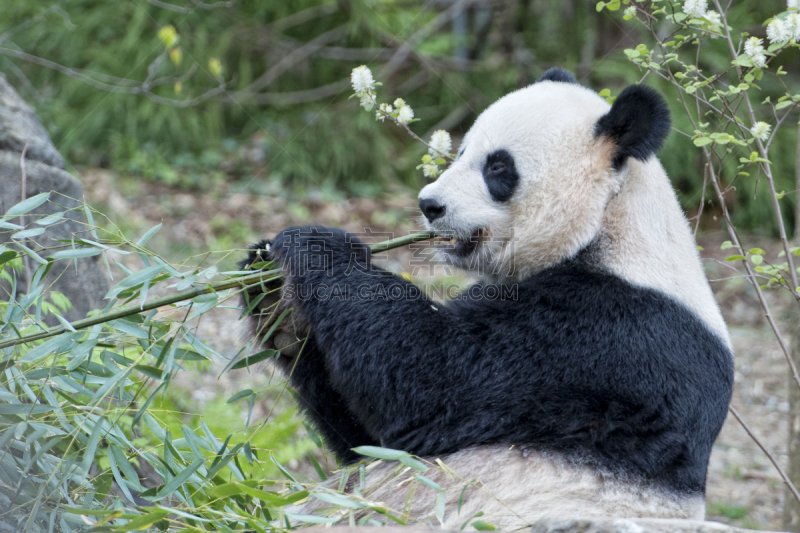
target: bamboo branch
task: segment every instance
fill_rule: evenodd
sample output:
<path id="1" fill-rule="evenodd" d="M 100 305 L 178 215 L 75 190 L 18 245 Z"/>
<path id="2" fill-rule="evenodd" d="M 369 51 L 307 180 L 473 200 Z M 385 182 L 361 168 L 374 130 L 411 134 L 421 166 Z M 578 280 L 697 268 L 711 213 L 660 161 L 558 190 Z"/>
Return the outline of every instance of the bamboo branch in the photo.
<path id="1" fill-rule="evenodd" d="M 76 330 L 84 329 L 96 325 L 183 301 L 205 294 L 213 293 L 232 288 L 242 288 L 279 279 L 282 275 L 282 269 L 272 269 L 242 276 L 217 283 L 212 283 L 178 292 L 174 294 L 154 299 L 141 306 L 126 307 L 70 323 L 71 327 Z M 376 253 L 434 238 L 434 232 L 419 232 L 381 242 L 370 246 L 371 250 Z M 67 332 L 68 328 L 63 325 L 21 337 L 0 342 L 0 349 L 51 337 Z"/>

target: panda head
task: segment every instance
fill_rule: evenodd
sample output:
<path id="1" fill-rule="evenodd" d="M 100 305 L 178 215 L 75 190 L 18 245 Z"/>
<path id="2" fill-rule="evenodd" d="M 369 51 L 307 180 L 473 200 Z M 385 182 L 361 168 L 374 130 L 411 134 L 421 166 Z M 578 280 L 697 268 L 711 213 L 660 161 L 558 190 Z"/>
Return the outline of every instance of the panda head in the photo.
<path id="1" fill-rule="evenodd" d="M 456 160 L 438 179 L 420 190 L 419 202 L 427 228 L 448 239 L 439 247 L 452 264 L 493 277 L 523 277 L 573 256 L 596 239 L 601 231 L 606 206 L 624 187 L 635 162 L 659 164 L 653 156 L 661 146 L 670 128 L 669 112 L 664 99 L 655 91 L 641 84 L 627 87 L 611 106 L 593 91 L 578 84 L 573 75 L 563 69 L 550 69 L 537 83 L 502 97 L 482 113 L 462 141 Z"/>

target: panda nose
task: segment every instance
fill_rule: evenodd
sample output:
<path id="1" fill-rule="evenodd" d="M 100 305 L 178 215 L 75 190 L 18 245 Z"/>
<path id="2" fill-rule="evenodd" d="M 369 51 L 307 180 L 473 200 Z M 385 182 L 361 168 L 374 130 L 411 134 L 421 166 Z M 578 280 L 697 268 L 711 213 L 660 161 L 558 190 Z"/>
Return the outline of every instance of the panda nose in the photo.
<path id="1" fill-rule="evenodd" d="M 420 200 L 419 205 L 420 209 L 425 217 L 431 222 L 445 215 L 446 207 L 433 199 L 427 198 Z"/>

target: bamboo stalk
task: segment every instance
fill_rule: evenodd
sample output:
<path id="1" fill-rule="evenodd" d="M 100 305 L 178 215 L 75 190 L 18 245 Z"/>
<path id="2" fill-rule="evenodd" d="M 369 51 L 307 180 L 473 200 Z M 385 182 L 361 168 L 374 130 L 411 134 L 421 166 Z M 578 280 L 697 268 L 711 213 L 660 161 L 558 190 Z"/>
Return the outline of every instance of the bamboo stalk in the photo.
<path id="1" fill-rule="evenodd" d="M 198 296 L 232 288 L 246 287 L 278 279 L 282 276 L 282 271 L 278 269 L 273 269 L 252 274 L 244 275 L 237 278 L 189 289 L 167 296 L 154 299 L 141 306 L 126 307 L 69 323 L 76 330 L 84 329 L 99 324 L 151 310 L 160 307 L 188 300 Z M 434 232 L 419 232 L 377 243 L 369 246 L 373 252 L 380 252 L 392 249 L 433 238 Z M 0 342 L 0 349 L 55 336 L 70 331 L 66 326 L 58 326 L 36 333 Z"/>

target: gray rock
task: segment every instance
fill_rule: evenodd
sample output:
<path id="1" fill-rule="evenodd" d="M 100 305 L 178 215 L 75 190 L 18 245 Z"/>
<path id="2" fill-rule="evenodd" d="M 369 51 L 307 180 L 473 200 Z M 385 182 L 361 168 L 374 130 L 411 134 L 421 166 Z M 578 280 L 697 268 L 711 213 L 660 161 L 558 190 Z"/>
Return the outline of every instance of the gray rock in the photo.
<path id="1" fill-rule="evenodd" d="M 0 150 L 21 153 L 27 141 L 26 159 L 43 162 L 51 166 L 63 169 L 65 165 L 63 158 L 53 145 L 47 133 L 35 113 L 34 109 L 21 99 L 2 74 L 0 74 Z"/>
<path id="2" fill-rule="evenodd" d="M 754 531 L 731 526 L 717 522 L 707 521 L 675 519 L 653 519 L 635 518 L 627 519 L 623 518 L 611 519 L 570 519 L 548 518 L 536 522 L 531 528 L 529 533 L 754 533 Z M 323 527 L 317 526 L 303 530 L 308 533 L 369 533 L 377 530 L 368 526 L 345 526 Z M 417 526 L 400 527 L 396 526 L 380 527 L 382 533 L 428 533 L 437 529 Z"/>
<path id="3" fill-rule="evenodd" d="M 59 245 L 58 239 L 71 239 L 75 236 L 85 236 L 89 238 L 81 210 L 83 191 L 81 183 L 75 177 L 63 170 L 64 161 L 54 147 L 31 107 L 22 100 L 0 74 L 0 214 L 5 213 L 9 208 L 22 200 L 22 189 L 21 152 L 27 141 L 26 162 L 26 199 L 46 191 L 51 193 L 49 201 L 26 216 L 28 227 L 38 227 L 30 224 L 34 218 L 67 210 L 64 222 L 48 227 L 45 233 L 25 241 L 26 246 L 37 251 L 45 258 L 55 251 L 42 251 L 43 248 Z M 95 257 L 79 259 L 75 261 L 59 261 L 51 270 L 47 278 L 49 289 L 61 292 L 72 302 L 74 308 L 63 315 L 71 321 L 85 317 L 90 310 L 103 306 L 103 297 L 108 289 L 107 276 Z M 0 230 L 0 243 L 9 244 L 12 231 Z M 51 326 L 58 322 L 53 317 L 47 320 Z M 38 264 L 34 262 L 30 267 L 34 272 Z M 0 294 L 6 294 L 4 288 L 0 284 Z M 18 247 L 11 244 L 10 248 L 20 251 Z M 18 219 L 10 222 L 20 223 Z"/>
<path id="4" fill-rule="evenodd" d="M 530 533 L 743 533 L 752 531 L 717 522 L 708 521 L 677 519 L 627 518 L 605 519 L 553 519 L 542 519 L 531 526 Z"/>

